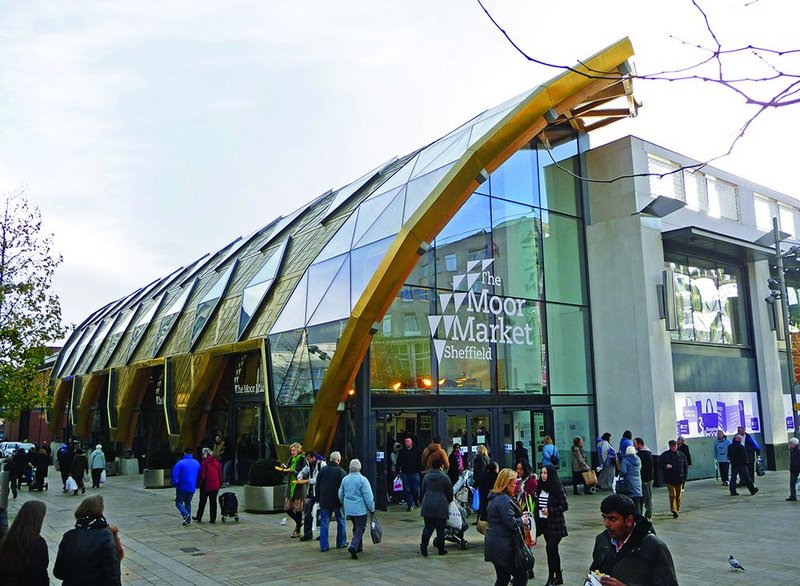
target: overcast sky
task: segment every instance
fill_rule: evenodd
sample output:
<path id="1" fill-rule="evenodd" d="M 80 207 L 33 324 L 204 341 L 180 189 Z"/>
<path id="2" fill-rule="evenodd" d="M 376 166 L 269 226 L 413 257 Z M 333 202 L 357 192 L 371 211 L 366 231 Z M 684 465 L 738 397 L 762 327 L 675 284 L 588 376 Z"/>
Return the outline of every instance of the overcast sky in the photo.
<path id="1" fill-rule="evenodd" d="M 388 159 L 427 144 L 482 111 L 555 76 L 558 72 L 526 62 L 490 23 L 475 0 L 333 1 L 85 0 L 81 2 L 0 0 L 0 193 L 26 186 L 28 199 L 39 208 L 64 260 L 54 280 L 66 323 L 79 323 L 93 310 L 298 207 L 331 188 L 335 190 Z M 633 40 L 637 71 L 646 73 L 689 63 L 690 45 L 710 43 L 702 18 L 688 0 L 576 1 L 486 0 L 487 7 L 525 51 L 547 62 L 573 64 L 627 35 Z M 637 118 L 616 124 L 591 139 L 595 145 L 630 133 L 703 161 L 725 151 L 740 125 L 751 114 L 741 98 L 706 83 L 636 83 L 635 94 L 644 105 Z M 794 171 L 800 106 L 764 114 L 731 156 L 714 165 L 784 193 L 800 195 Z M 745 1 L 704 0 L 721 41 L 786 49 L 800 47 L 796 32 L 798 9 L 794 0 L 761 0 L 744 9 Z"/>

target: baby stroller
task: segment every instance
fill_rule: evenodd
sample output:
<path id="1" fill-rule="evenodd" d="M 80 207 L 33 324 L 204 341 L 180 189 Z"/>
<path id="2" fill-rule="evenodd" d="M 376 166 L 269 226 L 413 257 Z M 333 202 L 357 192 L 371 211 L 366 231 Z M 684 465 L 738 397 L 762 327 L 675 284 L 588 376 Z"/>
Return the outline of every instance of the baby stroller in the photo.
<path id="1" fill-rule="evenodd" d="M 465 470 L 460 473 L 459 478 L 453 488 L 454 494 L 454 498 L 466 511 L 467 516 L 470 514 L 473 497 L 473 493 L 474 489 L 472 487 L 473 474 L 471 470 Z"/>
<path id="2" fill-rule="evenodd" d="M 236 496 L 233 492 L 226 492 L 219 495 L 219 501 L 221 517 L 221 521 L 225 524 L 226 518 L 232 518 L 239 522 L 238 507 L 238 500 Z"/>
<path id="3" fill-rule="evenodd" d="M 455 501 L 457 505 L 461 518 L 461 528 L 455 528 L 448 522 L 445 527 L 445 541 L 458 544 L 462 550 L 466 550 L 468 543 L 464 536 L 465 532 L 469 528 L 469 524 L 467 520 L 468 515 L 466 509 Z"/>

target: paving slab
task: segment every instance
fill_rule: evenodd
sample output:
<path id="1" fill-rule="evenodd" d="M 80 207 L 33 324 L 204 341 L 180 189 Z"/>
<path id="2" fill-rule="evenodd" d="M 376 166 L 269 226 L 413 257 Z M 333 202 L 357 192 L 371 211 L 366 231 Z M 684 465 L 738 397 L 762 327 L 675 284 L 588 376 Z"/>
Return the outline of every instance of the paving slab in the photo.
<path id="1" fill-rule="evenodd" d="M 122 563 L 123 585 L 226 585 L 295 584 L 346 585 L 457 584 L 465 586 L 494 583 L 493 566 L 483 561 L 482 537 L 471 524 L 467 533 L 468 547 L 465 551 L 450 543 L 447 555 L 422 558 L 417 550 L 423 523 L 418 511 L 406 512 L 404 506 L 393 506 L 379 517 L 384 528 L 384 541 L 376 546 L 367 542 L 358 560 L 351 560 L 346 550 L 319 551 L 318 543 L 290 539 L 291 525 L 281 525 L 284 514 L 255 515 L 240 510 L 240 522 L 194 523 L 183 528 L 172 489 L 143 489 L 142 476 L 114 476 L 99 489 L 87 489 L 87 495 L 98 492 L 104 496 L 108 521 L 118 526 L 126 555 Z M 744 489 L 739 496 L 729 496 L 727 488 L 712 479 L 688 482 L 681 516 L 674 520 L 669 512 L 666 489 L 653 489 L 656 533 L 670 546 L 681 586 L 731 586 L 756 583 L 800 584 L 792 543 L 800 517 L 800 502 L 788 502 L 788 472 L 771 472 L 757 480 L 761 492 L 752 497 Z M 580 586 L 589 564 L 595 536 L 603 529 L 598 505 L 606 493 L 574 497 L 568 487 L 569 507 L 566 517 L 569 534 L 560 544 L 565 584 Z M 82 498 L 53 489 L 45 493 L 31 492 L 24 488 L 17 499 L 9 501 L 9 522 L 13 521 L 22 503 L 32 499 L 42 500 L 49 506 L 42 532 L 50 550 L 51 574 L 61 536 L 74 525 L 73 511 Z M 546 560 L 543 542 L 534 549 L 537 559 L 534 585 L 546 581 Z M 732 553 L 747 570 L 741 573 L 730 569 L 726 560 Z M 229 488 L 235 493 L 243 504 L 242 487 Z"/>

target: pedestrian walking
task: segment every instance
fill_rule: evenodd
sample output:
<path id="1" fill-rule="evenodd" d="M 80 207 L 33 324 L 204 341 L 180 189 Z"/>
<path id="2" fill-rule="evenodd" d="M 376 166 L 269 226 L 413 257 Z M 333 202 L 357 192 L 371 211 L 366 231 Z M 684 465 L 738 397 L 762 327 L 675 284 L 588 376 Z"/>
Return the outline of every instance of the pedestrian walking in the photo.
<path id="1" fill-rule="evenodd" d="M 537 476 L 532 470 L 527 460 L 521 460 L 516 464 L 517 484 L 515 495 L 518 504 L 523 511 L 533 512 L 533 499 L 535 496 L 538 484 Z"/>
<path id="2" fill-rule="evenodd" d="M 63 491 L 64 493 L 68 492 L 66 485 L 67 480 L 70 475 L 71 468 L 75 453 L 73 445 L 71 443 L 67 444 L 62 444 L 57 453 L 57 460 L 62 480 Z"/>
<path id="3" fill-rule="evenodd" d="M 686 477 L 686 471 L 687 467 L 684 456 L 678 449 L 677 440 L 668 440 L 669 449 L 661 454 L 659 460 L 659 465 L 662 471 L 662 477 L 668 489 L 670 509 L 674 519 L 677 518 L 680 513 L 682 498 L 682 487 Z"/>
<path id="4" fill-rule="evenodd" d="M 328 465 L 322 468 L 317 475 L 317 486 L 319 501 L 321 522 L 320 531 L 320 551 L 324 552 L 329 550 L 329 529 L 330 519 L 335 515 L 336 525 L 336 549 L 347 547 L 345 517 L 342 503 L 339 499 L 338 492 L 342 482 L 346 474 L 340 465 L 342 455 L 337 451 L 330 453 Z"/>
<path id="5" fill-rule="evenodd" d="M 618 586 L 626 584 L 633 584 L 667 586 L 678 586 L 673 560 L 667 545 L 656 536 L 651 522 L 636 514 L 634 502 L 626 496 L 614 494 L 605 498 L 600 505 L 605 529 L 595 540 L 590 571 L 596 571 L 605 574 L 599 581 L 605 586 Z"/>
<path id="6" fill-rule="evenodd" d="M 449 470 L 449 461 L 448 456 L 442 445 L 442 438 L 437 436 L 431 442 L 423 451 L 421 458 L 421 461 L 424 471 L 430 470 L 434 458 L 438 456 L 442 458 L 443 464 L 442 468 L 445 472 Z"/>
<path id="7" fill-rule="evenodd" d="M 626 452 L 621 462 L 620 469 L 620 479 L 626 483 L 630 492 L 628 495 L 637 507 L 637 514 L 642 515 L 642 492 L 641 469 L 642 465 L 634 444 L 626 447 Z"/>
<path id="8" fill-rule="evenodd" d="M 633 445 L 632 438 L 632 432 L 629 430 L 625 430 L 620 440 L 619 447 L 617 452 L 618 464 L 621 464 L 622 460 L 625 456 L 628 447 Z"/>
<path id="9" fill-rule="evenodd" d="M 200 465 L 193 456 L 193 450 L 190 448 L 185 448 L 183 457 L 174 465 L 172 472 L 172 484 L 176 489 L 176 507 L 179 511 L 183 520 L 182 525 L 187 526 L 191 524 L 191 501 L 195 492 L 200 471 Z"/>
<path id="10" fill-rule="evenodd" d="M 729 486 L 729 476 L 730 462 L 728 458 L 728 448 L 731 444 L 731 442 L 727 437 L 723 430 L 719 429 L 713 444 L 713 449 L 714 459 L 717 464 L 723 486 Z"/>
<path id="11" fill-rule="evenodd" d="M 90 463 L 92 482 L 92 488 L 99 488 L 102 474 L 106 467 L 106 459 L 101 444 L 97 444 L 95 449 L 90 456 Z"/>
<path id="12" fill-rule="evenodd" d="M 104 515 L 104 503 L 102 495 L 96 494 L 83 500 L 75 510 L 76 526 L 65 533 L 60 543 L 53 571 L 54 576 L 63 581 L 63 586 L 95 585 L 114 586 L 121 584 L 120 564 L 122 549 L 117 537 L 116 527 L 109 525 Z"/>
<path id="13" fill-rule="evenodd" d="M 303 534 L 299 541 L 308 541 L 313 539 L 312 529 L 313 527 L 313 515 L 314 505 L 318 503 L 318 495 L 316 489 L 316 484 L 319 472 L 326 466 L 325 462 L 319 459 L 314 451 L 306 451 L 305 456 L 305 465 L 297 476 L 297 483 L 302 484 L 306 486 L 306 493 L 304 503 L 304 509 Z"/>
<path id="14" fill-rule="evenodd" d="M 70 474 L 77 484 L 78 488 L 74 490 L 73 494 L 77 495 L 79 490 L 85 495 L 85 486 L 84 475 L 89 473 L 88 461 L 84 450 L 80 447 L 76 450 L 70 469 Z"/>
<path id="15" fill-rule="evenodd" d="M 554 443 L 553 439 L 547 434 L 543 439 L 544 444 L 542 450 L 542 466 L 552 466 L 555 468 L 560 468 L 560 455 L 557 448 Z"/>
<path id="16" fill-rule="evenodd" d="M 499 472 L 496 482 L 488 497 L 487 512 L 488 526 L 484 541 L 484 560 L 493 564 L 496 574 L 495 586 L 507 586 L 513 577 L 514 586 L 525 586 L 528 581 L 528 572 L 516 570 L 514 566 L 515 536 L 514 532 L 530 530 L 532 526 L 532 518 L 530 513 L 523 513 L 513 496 L 517 488 L 517 475 L 515 471 L 505 468 Z"/>
<path id="17" fill-rule="evenodd" d="M 598 460 L 600 464 L 597 489 L 600 490 L 611 490 L 616 471 L 617 462 L 616 460 L 617 456 L 615 451 L 610 442 L 612 436 L 609 432 L 605 432 L 598 440 L 597 444 Z"/>
<path id="18" fill-rule="evenodd" d="M 464 459 L 461 452 L 461 444 L 455 443 L 449 456 L 448 462 L 449 466 L 447 469 L 447 473 L 451 483 L 451 485 L 455 485 L 458 481 L 461 473 L 464 469 Z M 433 468 L 432 463 L 430 468 Z"/>
<path id="19" fill-rule="evenodd" d="M 201 523 L 207 500 L 209 503 L 209 511 L 210 523 L 215 524 L 217 515 L 217 497 L 222 484 L 222 468 L 220 462 L 216 457 L 214 452 L 207 447 L 202 449 L 202 459 L 198 479 L 198 487 L 200 491 L 200 497 L 196 515 L 193 519 Z"/>
<path id="20" fill-rule="evenodd" d="M 41 501 L 34 500 L 23 503 L 7 534 L 0 544 L 0 567 L 2 571 L 0 582 L 6 586 L 45 586 L 49 584 L 48 568 L 49 556 L 47 544 L 41 534 L 41 530 L 46 512 L 46 505 Z"/>
<path id="21" fill-rule="evenodd" d="M 449 513 L 449 505 L 453 500 L 453 485 L 449 476 L 442 472 L 443 462 L 440 457 L 434 457 L 431 465 L 431 469 L 424 477 L 421 488 L 421 514 L 424 520 L 424 526 L 421 537 L 420 550 L 422 556 L 427 557 L 430 538 L 435 529 L 436 537 L 433 542 L 438 551 L 438 555 L 444 555 L 448 552 L 445 548 L 445 526 Z M 451 462 L 451 471 L 454 464 Z"/>
<path id="22" fill-rule="evenodd" d="M 4 465 L 4 471 L 9 474 L 8 481 L 13 498 L 17 499 L 18 493 L 19 458 L 17 456 L 17 452 L 16 450 Z"/>
<path id="23" fill-rule="evenodd" d="M 742 436 L 742 443 L 745 449 L 748 472 L 751 479 L 755 480 L 755 462 L 758 457 L 760 457 L 761 449 L 757 441 L 748 433 L 746 431 L 745 427 L 739 426 L 736 433 Z"/>
<path id="24" fill-rule="evenodd" d="M 736 434 L 732 443 L 728 448 L 728 456 L 731 466 L 731 474 L 729 488 L 731 496 L 738 496 L 737 487 L 740 483 L 746 485 L 751 494 L 754 495 L 759 491 L 758 487 L 755 487 L 749 474 L 746 449 L 743 443 L 743 438 L 740 434 Z"/>
<path id="25" fill-rule="evenodd" d="M 541 469 L 536 493 L 534 517 L 536 526 L 536 536 L 543 535 L 545 540 L 548 571 L 548 579 L 545 586 L 563 585 L 563 580 L 559 550 L 559 545 L 562 539 L 568 535 L 564 513 L 568 510 L 568 504 L 566 492 L 558 477 L 556 468 L 552 466 L 545 466 Z"/>
<path id="26" fill-rule="evenodd" d="M 304 456 L 302 452 L 302 445 L 296 442 L 290 446 L 290 456 L 286 463 L 280 470 L 287 475 L 287 484 L 285 493 L 284 510 L 287 514 L 295 523 L 295 527 L 289 538 L 299 538 L 301 535 L 301 529 L 303 521 L 303 513 L 305 502 L 304 486 L 297 483 L 297 476 L 304 466 Z"/>
<path id="27" fill-rule="evenodd" d="M 488 496 L 494 486 L 498 476 L 499 470 L 498 464 L 494 461 L 490 461 L 485 472 L 478 485 L 479 497 L 479 502 L 478 521 L 487 521 L 487 512 Z M 479 525 L 479 530 L 482 528 Z"/>
<path id="28" fill-rule="evenodd" d="M 349 474 L 343 479 L 338 492 L 339 499 L 343 504 L 346 516 L 350 518 L 353 526 L 351 540 L 348 549 L 352 559 L 358 559 L 358 554 L 363 550 L 363 537 L 366 527 L 369 514 L 374 513 L 375 509 L 374 498 L 370 483 L 361 473 L 361 462 L 357 459 L 352 459 L 349 466 Z"/>
<path id="29" fill-rule="evenodd" d="M 420 474 L 423 468 L 422 461 L 422 452 L 414 443 L 411 437 L 406 437 L 403 442 L 403 447 L 399 452 L 397 458 L 397 470 L 403 484 L 403 490 L 406 501 L 407 511 L 411 511 L 415 506 L 419 506 L 420 480 Z"/>
<path id="30" fill-rule="evenodd" d="M 585 477 L 583 473 L 591 470 L 591 467 L 587 461 L 584 449 L 584 439 L 580 436 L 576 436 L 573 440 L 573 444 L 571 448 L 572 458 L 572 473 L 573 495 L 579 495 L 578 484 L 583 483 L 583 495 L 590 494 L 587 487 Z"/>
<path id="31" fill-rule="evenodd" d="M 641 511 L 645 518 L 649 520 L 652 519 L 652 487 L 655 475 L 655 470 L 654 461 L 651 450 L 646 446 L 643 438 L 637 437 L 633 441 L 635 447 L 641 463 L 641 467 L 640 476 L 642 484 L 642 504 Z"/>
<path id="32" fill-rule="evenodd" d="M 785 500 L 790 501 L 796 501 L 797 499 L 796 489 L 798 478 L 800 475 L 800 440 L 794 437 L 789 439 L 790 463 L 789 461 L 790 483 L 790 496 Z"/>
<path id="33" fill-rule="evenodd" d="M 483 476 L 490 461 L 488 451 L 485 445 L 482 444 L 477 446 L 476 451 L 476 455 L 472 462 L 473 476 L 473 486 L 478 486 Z"/>
<path id="34" fill-rule="evenodd" d="M 691 454 L 689 446 L 685 442 L 685 438 L 682 436 L 677 436 L 677 443 L 678 449 L 684 456 L 686 465 L 685 476 L 682 486 L 682 490 L 686 489 L 685 488 L 685 483 L 688 478 L 688 474 L 689 470 L 692 466 L 692 461 Z"/>
<path id="35" fill-rule="evenodd" d="M 524 447 L 523 441 L 516 441 L 515 446 L 513 453 L 515 466 L 521 461 L 526 461 L 530 465 L 529 451 Z"/>

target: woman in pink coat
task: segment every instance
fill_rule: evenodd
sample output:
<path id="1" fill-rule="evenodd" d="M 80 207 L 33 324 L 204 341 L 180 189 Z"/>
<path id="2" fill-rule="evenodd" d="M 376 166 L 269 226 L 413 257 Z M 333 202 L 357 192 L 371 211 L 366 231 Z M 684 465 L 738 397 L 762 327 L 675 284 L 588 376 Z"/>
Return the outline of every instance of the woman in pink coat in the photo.
<path id="1" fill-rule="evenodd" d="M 198 486 L 200 490 L 200 499 L 197 514 L 194 518 L 197 522 L 202 522 L 202 517 L 206 505 L 206 501 L 210 499 L 210 522 L 215 524 L 217 513 L 217 496 L 222 484 L 222 471 L 220 463 L 214 456 L 210 448 L 203 448 L 202 453 L 202 458 L 198 480 Z"/>

